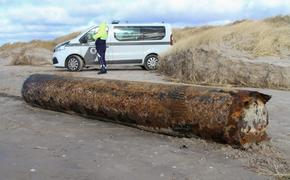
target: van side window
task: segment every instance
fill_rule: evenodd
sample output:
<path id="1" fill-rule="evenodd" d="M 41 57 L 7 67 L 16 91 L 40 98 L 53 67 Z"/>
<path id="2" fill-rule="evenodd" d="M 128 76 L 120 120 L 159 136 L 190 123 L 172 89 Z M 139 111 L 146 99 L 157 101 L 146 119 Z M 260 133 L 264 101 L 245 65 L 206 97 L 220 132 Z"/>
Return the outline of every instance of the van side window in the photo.
<path id="1" fill-rule="evenodd" d="M 145 26 L 141 28 L 141 31 L 143 35 L 143 39 L 146 40 L 160 40 L 164 38 L 165 36 L 165 27 L 163 26 Z"/>
<path id="2" fill-rule="evenodd" d="M 142 35 L 140 29 L 140 27 L 132 26 L 122 26 L 118 27 L 115 27 L 114 30 L 114 35 L 117 40 L 122 41 L 135 41 L 142 40 Z"/>
<path id="3" fill-rule="evenodd" d="M 164 38 L 165 36 L 165 27 L 163 26 L 115 26 L 114 29 L 114 33 L 115 39 L 119 40 L 120 41 L 133 41 L 152 40 L 160 40 Z"/>

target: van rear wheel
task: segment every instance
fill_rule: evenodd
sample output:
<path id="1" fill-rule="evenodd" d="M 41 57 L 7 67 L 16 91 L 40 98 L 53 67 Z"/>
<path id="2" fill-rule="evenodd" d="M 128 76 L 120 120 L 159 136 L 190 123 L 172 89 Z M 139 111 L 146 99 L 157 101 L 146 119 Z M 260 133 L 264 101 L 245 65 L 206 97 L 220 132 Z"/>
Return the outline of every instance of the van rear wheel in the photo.
<path id="1" fill-rule="evenodd" d="M 150 71 L 151 70 L 156 70 L 159 64 L 159 59 L 157 55 L 150 55 L 146 57 L 144 62 L 144 66 L 146 70 Z"/>
<path id="2" fill-rule="evenodd" d="M 70 56 L 67 60 L 66 64 L 66 68 L 70 71 L 81 71 L 83 67 L 83 61 L 80 57 L 76 55 L 74 55 Z"/>

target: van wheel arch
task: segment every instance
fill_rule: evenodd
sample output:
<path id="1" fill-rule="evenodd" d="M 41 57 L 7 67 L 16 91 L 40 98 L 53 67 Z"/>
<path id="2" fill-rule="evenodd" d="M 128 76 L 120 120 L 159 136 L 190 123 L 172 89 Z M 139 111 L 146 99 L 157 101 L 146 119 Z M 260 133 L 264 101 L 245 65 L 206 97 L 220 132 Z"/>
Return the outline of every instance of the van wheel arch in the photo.
<path id="1" fill-rule="evenodd" d="M 83 57 L 81 55 L 77 54 L 72 54 L 68 56 L 65 61 L 65 69 L 66 67 L 69 71 L 73 71 L 69 69 L 68 66 L 68 62 L 70 58 L 75 57 L 79 58 L 81 60 L 80 65 L 81 63 L 80 68 L 80 69 L 76 71 L 81 71 L 84 66 L 85 66 L 85 62 Z"/>
<path id="2" fill-rule="evenodd" d="M 159 56 L 157 53 L 152 53 L 148 54 L 145 58 L 146 60 L 147 57 L 152 55 Z"/>

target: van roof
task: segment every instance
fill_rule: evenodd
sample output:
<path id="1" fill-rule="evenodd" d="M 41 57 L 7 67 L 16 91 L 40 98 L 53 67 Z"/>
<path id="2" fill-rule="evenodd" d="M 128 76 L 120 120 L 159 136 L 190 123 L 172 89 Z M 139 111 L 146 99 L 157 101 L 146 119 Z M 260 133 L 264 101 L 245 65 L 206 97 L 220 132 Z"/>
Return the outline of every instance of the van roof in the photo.
<path id="1" fill-rule="evenodd" d="M 111 26 L 169 26 L 169 24 L 167 23 L 121 23 L 117 24 L 108 24 Z"/>

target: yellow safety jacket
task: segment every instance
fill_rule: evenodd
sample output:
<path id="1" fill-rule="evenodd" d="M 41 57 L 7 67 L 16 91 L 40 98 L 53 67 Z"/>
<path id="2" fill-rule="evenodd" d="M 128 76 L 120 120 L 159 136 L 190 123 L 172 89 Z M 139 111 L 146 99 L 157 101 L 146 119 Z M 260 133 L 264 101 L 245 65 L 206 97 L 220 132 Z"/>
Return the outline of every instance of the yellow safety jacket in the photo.
<path id="1" fill-rule="evenodd" d="M 106 40 L 108 38 L 107 25 L 105 22 L 102 22 L 99 26 L 99 28 L 96 34 L 93 35 L 93 39 L 96 40 L 100 38 L 102 40 Z"/>

